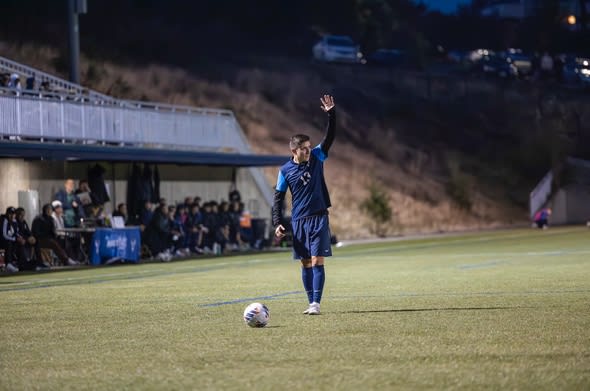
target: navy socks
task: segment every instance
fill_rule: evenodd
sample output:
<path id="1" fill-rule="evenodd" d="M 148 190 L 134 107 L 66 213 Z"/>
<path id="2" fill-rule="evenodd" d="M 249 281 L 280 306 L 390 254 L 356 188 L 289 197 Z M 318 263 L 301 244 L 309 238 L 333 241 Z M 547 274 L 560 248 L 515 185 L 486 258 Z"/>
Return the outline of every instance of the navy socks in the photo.
<path id="1" fill-rule="evenodd" d="M 312 267 L 308 268 L 302 267 L 302 279 L 304 288 L 308 297 L 308 300 L 310 304 L 313 302 L 313 287 L 314 275 Z"/>
<path id="2" fill-rule="evenodd" d="M 320 303 L 325 280 L 324 265 L 317 265 L 312 267 L 313 273 L 313 284 L 312 282 L 313 290 L 313 302 Z"/>

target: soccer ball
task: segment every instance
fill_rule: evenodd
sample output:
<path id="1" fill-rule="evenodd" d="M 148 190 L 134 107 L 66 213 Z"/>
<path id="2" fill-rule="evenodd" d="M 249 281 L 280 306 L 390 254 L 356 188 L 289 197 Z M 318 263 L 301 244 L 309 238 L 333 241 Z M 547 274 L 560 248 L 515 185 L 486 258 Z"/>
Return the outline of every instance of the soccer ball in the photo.
<path id="1" fill-rule="evenodd" d="M 266 326 L 270 318 L 270 313 L 268 308 L 266 305 L 259 303 L 250 303 L 244 311 L 243 317 L 245 322 L 248 326 L 258 328 Z"/>

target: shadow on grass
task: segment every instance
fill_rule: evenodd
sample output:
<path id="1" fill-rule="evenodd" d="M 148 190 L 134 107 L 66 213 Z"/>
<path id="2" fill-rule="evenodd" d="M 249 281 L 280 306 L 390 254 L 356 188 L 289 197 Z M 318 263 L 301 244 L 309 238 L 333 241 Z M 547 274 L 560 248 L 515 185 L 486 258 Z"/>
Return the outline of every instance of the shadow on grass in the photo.
<path id="1" fill-rule="evenodd" d="M 345 311 L 339 312 L 345 314 L 351 314 L 358 313 L 356 314 L 375 313 L 393 313 L 416 312 L 424 312 L 447 311 L 469 311 L 492 310 L 501 310 L 522 309 L 528 307 L 447 307 L 443 308 L 427 308 L 405 309 L 393 309 L 371 310 L 357 310 Z"/>

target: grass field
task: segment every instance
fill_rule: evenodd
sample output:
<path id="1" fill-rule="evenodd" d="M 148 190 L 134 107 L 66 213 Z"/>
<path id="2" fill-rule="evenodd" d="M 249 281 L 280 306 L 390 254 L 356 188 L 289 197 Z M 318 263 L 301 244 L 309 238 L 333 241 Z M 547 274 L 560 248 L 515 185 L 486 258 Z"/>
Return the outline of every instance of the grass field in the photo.
<path id="1" fill-rule="evenodd" d="M 326 267 L 326 284 L 321 316 L 301 315 L 307 304 L 301 287 L 299 265 L 285 252 L 183 261 L 0 277 L 0 390 L 48 389 L 93 390 L 149 389 L 158 390 L 248 389 L 265 390 L 481 389 L 590 390 L 590 229 L 569 227 L 546 230 L 514 230 L 425 239 L 346 246 L 335 250 Z M 242 322 L 242 310 L 252 301 L 262 301 L 270 307 L 271 320 L 267 328 L 251 329 Z"/>

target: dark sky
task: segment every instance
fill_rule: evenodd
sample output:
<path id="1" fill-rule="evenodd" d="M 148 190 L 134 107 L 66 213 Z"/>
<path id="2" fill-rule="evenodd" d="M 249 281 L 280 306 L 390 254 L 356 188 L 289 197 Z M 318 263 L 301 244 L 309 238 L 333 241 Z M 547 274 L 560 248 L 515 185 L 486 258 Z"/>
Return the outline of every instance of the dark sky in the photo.
<path id="1" fill-rule="evenodd" d="M 427 6 L 429 10 L 435 10 L 440 11 L 446 13 L 455 13 L 456 9 L 459 4 L 469 3 L 471 0 L 413 0 L 417 3 L 423 3 Z"/>

